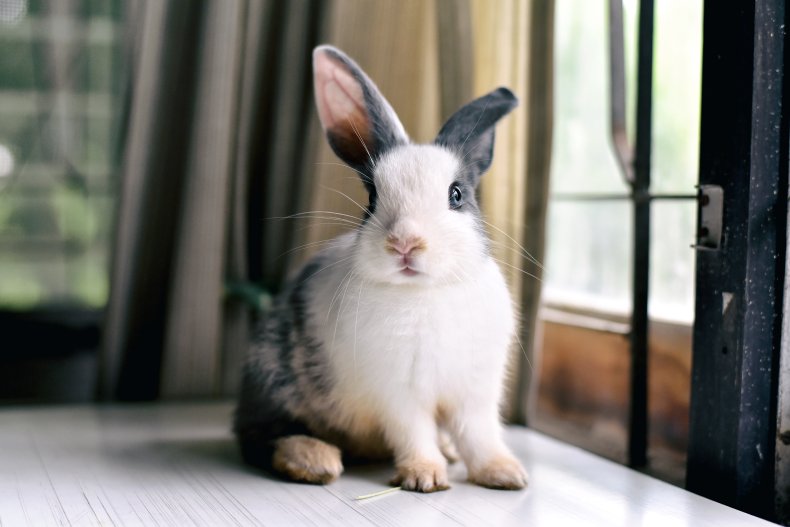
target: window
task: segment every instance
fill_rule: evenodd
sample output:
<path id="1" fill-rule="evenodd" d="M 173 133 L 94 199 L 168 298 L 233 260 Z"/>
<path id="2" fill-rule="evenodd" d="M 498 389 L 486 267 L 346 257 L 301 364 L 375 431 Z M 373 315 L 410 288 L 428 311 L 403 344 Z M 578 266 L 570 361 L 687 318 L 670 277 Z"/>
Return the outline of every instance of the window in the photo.
<path id="1" fill-rule="evenodd" d="M 23 311 L 61 306 L 93 310 L 104 306 L 108 293 L 109 247 L 119 153 L 117 148 L 123 107 L 121 80 L 123 72 L 121 25 L 125 10 L 121 1 L 75 0 L 10 0 L 0 4 L 0 310 Z"/>
<path id="2" fill-rule="evenodd" d="M 556 0 L 555 125 L 552 160 L 552 197 L 549 208 L 543 318 L 545 338 L 537 426 L 576 443 L 584 436 L 584 446 L 617 459 L 623 460 L 628 413 L 628 319 L 631 313 L 633 212 L 629 189 L 616 164 L 610 140 L 609 109 L 608 2 L 579 2 Z M 688 430 L 688 411 L 692 321 L 694 317 L 694 234 L 697 203 L 690 199 L 654 199 L 652 206 L 652 246 L 650 258 L 650 438 L 652 467 L 665 478 L 681 483 Z M 655 4 L 651 194 L 676 197 L 693 195 L 698 171 L 702 21 L 702 1 L 676 2 L 658 0 Z M 633 145 L 635 110 L 638 1 L 624 1 L 628 130 Z"/>
<path id="3" fill-rule="evenodd" d="M 0 335 L 0 399 L 19 401 L 88 401 L 94 397 L 99 326 L 108 296 L 111 240 L 119 166 L 125 80 L 128 70 L 123 39 L 127 6 L 121 0 L 6 0 L 0 3 Z"/>
<path id="4" fill-rule="evenodd" d="M 622 195 L 624 199 L 591 203 L 572 200 L 553 200 L 550 209 L 545 297 L 548 302 L 599 308 L 624 315 L 630 311 L 630 270 L 631 219 L 627 186 L 620 175 L 611 148 L 607 105 L 600 102 L 608 100 L 607 11 L 605 2 L 577 2 L 557 0 L 555 135 L 552 163 L 552 194 Z M 702 2 L 657 1 L 655 9 L 655 32 L 652 189 L 655 194 L 691 194 L 697 179 L 701 61 Z M 693 252 L 689 248 L 693 241 L 696 210 L 692 202 L 657 202 L 654 212 L 654 243 L 651 264 L 651 315 L 656 318 L 681 321 L 688 324 L 693 320 Z M 635 46 L 638 3 L 632 0 L 625 3 L 628 108 L 634 107 L 635 79 Z M 628 129 L 633 140 L 633 122 L 632 118 Z"/>

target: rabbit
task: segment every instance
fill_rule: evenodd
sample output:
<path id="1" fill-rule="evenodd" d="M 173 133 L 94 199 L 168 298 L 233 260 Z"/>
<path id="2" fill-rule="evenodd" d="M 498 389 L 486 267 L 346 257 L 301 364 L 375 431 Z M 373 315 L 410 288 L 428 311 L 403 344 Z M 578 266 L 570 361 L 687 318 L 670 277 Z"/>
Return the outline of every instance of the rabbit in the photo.
<path id="1" fill-rule="evenodd" d="M 467 467 L 469 481 L 493 489 L 519 489 L 527 486 L 527 473 L 503 442 L 499 411 L 509 349 L 518 322 L 504 277 L 492 257 L 475 194 L 481 176 L 492 163 L 495 123 L 517 106 L 517 99 L 507 88 L 499 88 L 465 105 L 448 119 L 432 144 L 412 144 L 397 116 L 376 86 L 352 59 L 336 48 L 324 44 L 313 51 L 315 100 L 326 139 L 338 157 L 358 173 L 370 199 L 358 228 L 335 239 L 308 262 L 278 296 L 259 327 L 245 364 L 234 426 L 244 461 L 302 483 L 327 484 L 342 474 L 344 459 L 394 459 L 396 474 L 392 482 L 407 491 L 432 492 L 449 488 L 446 458 L 453 459 L 452 443 Z"/>

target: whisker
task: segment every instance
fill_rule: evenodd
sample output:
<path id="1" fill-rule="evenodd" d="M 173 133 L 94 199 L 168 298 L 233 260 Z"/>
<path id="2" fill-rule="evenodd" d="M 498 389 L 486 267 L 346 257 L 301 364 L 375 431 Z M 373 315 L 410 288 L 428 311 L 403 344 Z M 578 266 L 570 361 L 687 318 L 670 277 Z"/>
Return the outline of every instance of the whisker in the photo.
<path id="1" fill-rule="evenodd" d="M 454 179 L 458 179 L 458 178 L 465 169 L 473 166 L 477 164 L 478 163 L 477 161 L 473 161 L 473 162 L 468 163 L 461 166 L 457 169 L 454 175 Z"/>
<path id="2" fill-rule="evenodd" d="M 354 335 L 353 353 L 353 357 L 355 378 L 357 374 L 357 362 L 356 358 L 358 331 L 359 311 L 361 300 L 362 291 L 364 284 L 364 279 L 360 283 L 360 287 L 357 299 L 357 306 L 355 318 Z"/>
<path id="3" fill-rule="evenodd" d="M 324 221 L 326 222 L 319 222 L 301 226 L 301 227 L 294 230 L 295 233 L 300 233 L 312 230 L 313 228 L 318 226 L 323 227 L 338 227 L 342 233 L 345 229 L 345 232 L 352 232 L 358 229 L 359 225 L 355 224 L 347 223 Z"/>
<path id="4" fill-rule="evenodd" d="M 528 276 L 536 280 L 541 283 L 543 283 L 543 280 L 533 274 L 522 269 L 497 258 L 494 258 L 494 261 L 500 264 L 515 270 Z"/>
<path id="5" fill-rule="evenodd" d="M 327 269 L 344 262 L 349 260 L 353 258 L 353 255 L 341 259 L 334 262 L 320 269 L 304 279 L 299 284 L 303 284 L 321 272 Z"/>
<path id="6" fill-rule="evenodd" d="M 333 211 L 317 210 L 310 211 L 305 211 L 296 213 L 288 216 L 276 217 L 264 218 L 267 220 L 277 220 L 311 218 L 317 214 L 324 214 L 332 216 L 338 216 L 347 218 L 356 221 L 360 221 L 359 217 L 348 214 Z"/>
<path id="7" fill-rule="evenodd" d="M 372 167 L 374 167 L 375 163 L 373 158 L 365 143 L 357 129 L 353 121 L 349 118 L 347 119 L 353 130 L 356 136 L 362 145 L 369 158 Z"/>
<path id="8" fill-rule="evenodd" d="M 534 367 L 531 362 L 522 344 L 518 334 L 518 330 L 514 334 L 514 335 L 518 344 L 521 349 L 523 355 L 530 369 L 530 370 L 534 372 Z"/>
<path id="9" fill-rule="evenodd" d="M 350 180 L 351 180 L 355 182 L 359 182 L 360 178 L 361 177 L 353 176 L 343 176 L 336 179 L 345 181 Z"/>
<path id="10" fill-rule="evenodd" d="M 273 217 L 265 218 L 267 220 L 287 220 L 291 219 L 296 220 L 325 220 L 324 225 L 333 225 L 333 222 L 339 222 L 334 224 L 359 228 L 364 224 L 363 218 L 349 214 L 339 212 L 322 210 L 314 210 L 295 213 L 288 216 Z M 371 215 L 367 218 L 371 220 L 368 224 L 381 232 L 386 232 L 379 220 Z M 359 203 L 355 201 L 349 196 L 337 190 L 322 185 L 322 187 L 342 195 L 351 201 L 358 207 L 367 212 Z M 313 225 L 308 225 L 306 229 L 310 228 Z"/>
<path id="11" fill-rule="evenodd" d="M 339 190 L 329 187 L 323 186 L 322 184 L 322 188 L 336 193 L 348 199 L 354 204 L 361 210 L 366 213 L 369 213 L 368 209 L 362 206 L 361 204 L 345 193 Z M 386 230 L 379 220 L 372 215 L 369 215 L 368 218 L 379 227 L 380 227 L 383 233 Z"/>
<path id="12" fill-rule="evenodd" d="M 334 331 L 333 336 L 333 349 L 335 345 L 340 315 L 343 310 L 343 306 L 345 302 L 348 290 L 356 275 L 356 271 L 352 266 L 352 274 L 346 283 L 340 303 L 338 307 Z"/>
<path id="13" fill-rule="evenodd" d="M 510 251 L 524 258 L 530 263 L 534 264 L 542 270 L 544 270 L 539 264 L 526 256 L 523 252 L 516 248 L 508 244 L 501 242 L 493 240 L 488 240 L 495 246 Z"/>
<path id="14" fill-rule="evenodd" d="M 347 194 L 337 189 L 323 185 L 320 185 L 323 189 L 334 192 L 346 198 L 364 212 L 368 212 L 368 209 L 352 198 Z"/>
<path id="15" fill-rule="evenodd" d="M 319 240 L 302 244 L 284 252 L 275 259 L 281 258 L 294 252 L 325 244 L 330 244 L 331 246 L 332 242 L 336 242 L 336 238 L 328 238 L 330 239 Z M 332 224 L 325 224 L 323 223 L 319 225 L 334 225 Z"/>
<path id="16" fill-rule="evenodd" d="M 477 127 L 479 123 L 486 111 L 490 101 L 487 101 L 485 106 L 481 111 L 475 124 L 466 137 L 464 141 L 460 147 L 461 152 L 463 152 L 463 149 L 468 140 Z M 462 161 L 472 152 L 471 148 L 466 154 L 462 156 L 461 161 Z"/>
<path id="17" fill-rule="evenodd" d="M 542 279 L 516 266 L 499 259 L 492 257 L 495 261 L 502 265 L 504 265 L 508 267 L 518 271 L 536 280 L 542 284 Z"/>
<path id="18" fill-rule="evenodd" d="M 541 263 L 534 257 L 516 240 L 501 229 L 481 218 L 481 220 L 483 223 L 499 232 L 505 236 L 515 244 L 522 251 L 524 256 L 533 263 L 537 265 L 541 270 L 545 270 L 544 269 Z"/>
<path id="19" fill-rule="evenodd" d="M 326 318 L 326 322 L 328 322 L 333 307 L 335 303 L 339 297 L 340 292 L 344 284 L 354 271 L 353 266 L 346 274 L 339 284 L 330 302 L 328 309 Z"/>
<path id="20" fill-rule="evenodd" d="M 299 213 L 290 217 L 281 219 L 289 219 L 320 220 L 324 220 L 316 225 L 329 225 L 349 227 L 357 229 L 363 225 L 363 220 L 355 216 L 339 213 L 332 213 L 335 215 L 321 215 L 324 214 L 329 214 L 325 211 L 319 211 L 315 212 L 311 212 Z M 309 229 L 317 223 L 311 223 L 301 228 L 298 232 Z"/>
<path id="21" fill-rule="evenodd" d="M 370 183 L 368 184 L 373 184 L 372 178 L 368 175 L 359 170 L 356 169 L 348 165 L 340 163 L 332 162 L 316 162 L 315 165 L 325 165 L 338 166 L 349 169 L 357 173 L 364 181 Z M 357 179 L 355 178 L 349 178 L 348 179 Z"/>
<path id="22" fill-rule="evenodd" d="M 338 218 L 312 218 L 317 221 L 306 224 L 300 225 L 299 230 L 301 231 L 309 229 L 314 225 L 337 225 L 344 226 L 357 227 L 361 225 L 361 223 L 356 223 L 349 220 L 345 220 Z"/>

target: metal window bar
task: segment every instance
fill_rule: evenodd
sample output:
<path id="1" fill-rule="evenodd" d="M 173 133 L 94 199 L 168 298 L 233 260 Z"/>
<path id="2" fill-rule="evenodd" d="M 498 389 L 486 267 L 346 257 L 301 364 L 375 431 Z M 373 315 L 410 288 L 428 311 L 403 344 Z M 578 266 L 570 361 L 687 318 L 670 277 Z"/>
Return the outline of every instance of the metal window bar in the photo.
<path id="1" fill-rule="evenodd" d="M 632 314 L 629 329 L 631 365 L 627 460 L 629 466 L 639 468 L 647 465 L 648 409 L 648 343 L 649 323 L 648 314 L 651 231 L 650 218 L 652 201 L 699 200 L 699 194 L 654 194 L 650 192 L 652 129 L 652 89 L 654 0 L 640 0 L 639 7 L 636 137 L 634 146 L 629 143 L 626 127 L 626 106 L 623 0 L 609 0 L 610 104 L 610 130 L 613 152 L 626 184 L 631 188 L 630 193 L 553 193 L 550 200 L 564 202 L 585 202 L 630 201 L 634 207 L 633 252 Z"/>
<path id="2" fill-rule="evenodd" d="M 655 200 L 679 200 L 696 199 L 697 195 L 673 194 L 651 194 L 652 98 L 654 0 L 641 0 L 639 6 L 636 129 L 634 147 L 629 144 L 626 132 L 626 103 L 623 11 L 622 0 L 609 0 L 610 41 L 610 117 L 612 146 L 624 179 L 631 189 L 630 194 L 607 194 L 603 195 L 575 194 L 558 195 L 555 199 L 583 201 L 631 200 L 633 207 L 633 253 L 632 314 L 629 334 L 631 362 L 627 461 L 629 466 L 638 468 L 647 465 L 648 431 L 648 345 L 649 323 L 648 313 L 651 235 L 651 202 Z"/>

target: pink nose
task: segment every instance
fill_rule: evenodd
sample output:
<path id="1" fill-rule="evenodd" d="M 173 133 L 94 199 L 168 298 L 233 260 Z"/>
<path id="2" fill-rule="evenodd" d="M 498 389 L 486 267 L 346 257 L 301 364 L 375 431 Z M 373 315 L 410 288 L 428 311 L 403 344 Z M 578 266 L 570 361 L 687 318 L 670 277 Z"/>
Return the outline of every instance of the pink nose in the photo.
<path id="1" fill-rule="evenodd" d="M 425 249 L 425 241 L 419 237 L 411 237 L 401 238 L 391 235 L 387 239 L 387 250 L 395 254 L 405 256 L 409 256 L 416 252 Z"/>

